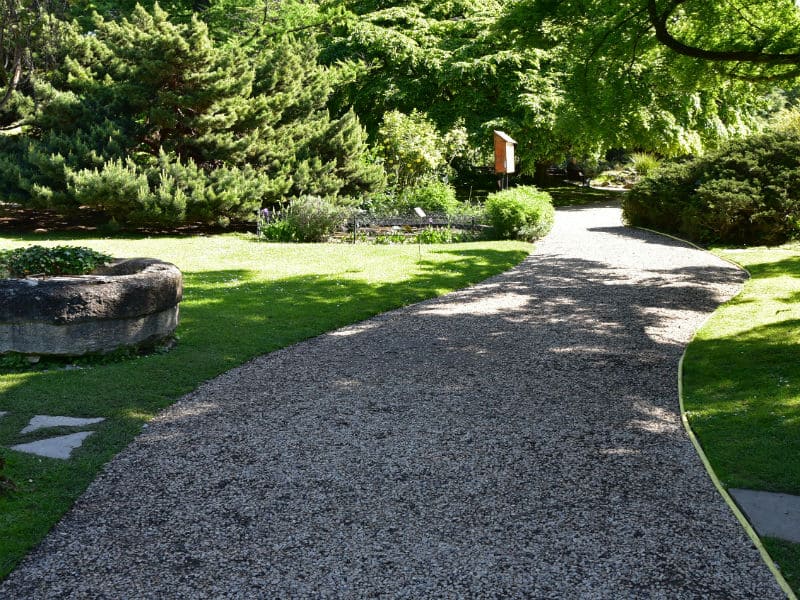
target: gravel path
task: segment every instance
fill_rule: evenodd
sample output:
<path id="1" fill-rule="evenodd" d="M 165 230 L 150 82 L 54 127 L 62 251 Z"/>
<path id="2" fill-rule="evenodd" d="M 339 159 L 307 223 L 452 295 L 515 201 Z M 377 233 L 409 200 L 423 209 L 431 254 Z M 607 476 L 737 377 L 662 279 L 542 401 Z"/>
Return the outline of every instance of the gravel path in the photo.
<path id="1" fill-rule="evenodd" d="M 555 230 L 519 268 L 458 293 L 405 308 L 260 358 L 208 383 L 167 410 L 109 466 L 38 549 L 0 587 L 1 598 L 287 598 L 291 597 L 478 598 L 784 598 L 754 547 L 712 485 L 680 424 L 675 371 L 685 344 L 710 312 L 739 289 L 743 273 L 709 255 L 663 237 L 621 227 L 618 207 L 559 210 Z"/>

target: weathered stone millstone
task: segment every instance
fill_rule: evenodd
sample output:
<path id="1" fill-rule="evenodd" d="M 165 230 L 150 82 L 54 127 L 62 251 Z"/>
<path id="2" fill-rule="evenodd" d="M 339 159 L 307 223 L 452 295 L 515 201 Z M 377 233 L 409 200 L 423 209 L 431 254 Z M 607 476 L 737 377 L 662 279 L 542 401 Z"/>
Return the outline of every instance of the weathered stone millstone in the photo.
<path id="1" fill-rule="evenodd" d="M 179 303 L 182 298 L 182 274 L 174 265 L 154 259 L 138 258 L 117 261 L 86 276 L 15 279 L 0 280 L 0 354 L 11 352 L 47 356 L 77 356 L 93 353 L 107 353 L 123 347 L 138 347 L 156 344 L 172 335 L 179 321 Z"/>

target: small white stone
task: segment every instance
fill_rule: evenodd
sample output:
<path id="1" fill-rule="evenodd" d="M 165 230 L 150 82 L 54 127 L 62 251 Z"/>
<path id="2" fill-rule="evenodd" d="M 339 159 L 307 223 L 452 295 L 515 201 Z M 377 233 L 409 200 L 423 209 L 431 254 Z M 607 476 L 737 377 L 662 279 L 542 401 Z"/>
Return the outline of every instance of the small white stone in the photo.
<path id="1" fill-rule="evenodd" d="M 36 415 L 30 420 L 28 425 L 19 433 L 24 434 L 29 433 L 39 429 L 62 426 L 67 426 L 67 427 L 92 425 L 104 421 L 104 418 L 78 418 L 63 416 Z"/>
<path id="2" fill-rule="evenodd" d="M 7 414 L 9 413 L 6 411 L 0 411 L 0 418 L 1 418 Z"/>
<path id="3" fill-rule="evenodd" d="M 80 432 L 72 434 L 40 440 L 34 442 L 12 446 L 11 449 L 17 451 L 45 457 L 61 459 L 68 459 L 74 449 L 80 447 L 85 439 L 95 432 Z"/>

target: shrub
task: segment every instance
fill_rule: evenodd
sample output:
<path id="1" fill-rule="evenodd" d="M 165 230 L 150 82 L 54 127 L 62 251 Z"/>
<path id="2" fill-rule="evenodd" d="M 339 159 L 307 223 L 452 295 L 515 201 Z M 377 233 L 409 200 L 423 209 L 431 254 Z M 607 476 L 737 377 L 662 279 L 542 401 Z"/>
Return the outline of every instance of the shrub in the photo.
<path id="1" fill-rule="evenodd" d="M 460 204 L 456 198 L 455 190 L 452 185 L 437 181 L 428 181 L 407 189 L 401 194 L 399 201 L 400 206 L 406 211 L 411 210 L 415 207 L 420 207 L 427 213 L 454 214 L 458 209 Z"/>
<path id="2" fill-rule="evenodd" d="M 152 165 L 145 167 L 136 164 L 132 159 L 107 161 L 101 168 L 76 172 L 71 177 L 69 189 L 80 204 L 102 210 L 117 222 L 131 225 L 164 224 L 174 225 L 189 220 L 225 226 L 233 219 L 246 219 L 259 206 L 269 184 L 265 175 L 248 166 L 242 168 L 221 166 L 207 171 L 199 168 L 191 159 L 183 162 L 177 157 L 162 151 Z"/>
<path id="3" fill-rule="evenodd" d="M 719 150 L 704 157 L 686 162 L 666 165 L 636 185 L 623 202 L 624 219 L 631 225 L 648 227 L 677 234 L 702 243 L 759 244 L 778 244 L 800 235 L 800 132 L 793 128 L 769 131 L 732 142 Z"/>
<path id="4" fill-rule="evenodd" d="M 157 3 L 150 11 L 138 6 L 125 17 L 92 18 L 92 35 L 84 35 L 79 26 L 66 26 L 51 49 L 61 58 L 45 76 L 36 79 L 36 104 L 19 135 L 0 135 L 0 197 L 34 208 L 43 207 L 67 213 L 89 204 L 122 225 L 176 224 L 194 221 L 224 225 L 233 220 L 250 220 L 258 207 L 305 194 L 354 198 L 383 189 L 386 175 L 367 143 L 366 134 L 353 110 L 334 120 L 326 108 L 333 89 L 334 73 L 317 61 L 318 49 L 314 40 L 284 35 L 267 40 L 252 52 L 215 42 L 201 19 L 173 23 Z"/>
<path id="5" fill-rule="evenodd" d="M 553 224 L 555 213 L 550 195 L 532 186 L 521 186 L 488 195 L 485 205 L 487 216 L 496 237 L 502 239 L 521 239 L 530 241 L 541 237 L 548 233 Z"/>
<path id="6" fill-rule="evenodd" d="M 425 244 L 441 244 L 456 243 L 466 241 L 470 239 L 474 239 L 475 236 L 469 233 L 460 231 L 456 231 L 449 227 L 439 228 L 427 227 L 417 233 L 414 241 Z"/>
<path id="7" fill-rule="evenodd" d="M 378 132 L 379 147 L 386 169 L 390 185 L 399 191 L 412 187 L 429 178 L 443 175 L 450 171 L 450 164 L 456 156 L 463 153 L 468 146 L 467 132 L 462 123 L 458 123 L 446 133 L 440 133 L 434 122 L 415 110 L 408 115 L 394 110 L 384 114 L 383 121 Z"/>
<path id="8" fill-rule="evenodd" d="M 630 156 L 633 168 L 637 174 L 643 177 L 653 173 L 659 167 L 660 163 L 659 159 L 648 153 L 635 153 Z"/>
<path id="9" fill-rule="evenodd" d="M 67 275 L 80 275 L 89 273 L 98 267 L 111 261 L 112 257 L 85 247 L 61 246 L 51 248 L 36 245 L 13 250 L 0 251 L 0 275 L 7 277 L 25 277 L 31 275 L 44 275 L 48 276 Z"/>
<path id="10" fill-rule="evenodd" d="M 323 242 L 328 240 L 334 233 L 345 225 L 350 214 L 348 210 L 336 205 L 325 199 L 313 196 L 302 196 L 291 201 L 289 205 L 270 222 L 261 226 L 261 234 L 266 240 L 285 242 Z"/>
<path id="11" fill-rule="evenodd" d="M 262 225 L 260 229 L 260 236 L 267 241 L 280 242 L 290 242 L 295 241 L 294 233 L 290 223 L 286 219 L 280 218 L 280 217 L 270 222 Z"/>

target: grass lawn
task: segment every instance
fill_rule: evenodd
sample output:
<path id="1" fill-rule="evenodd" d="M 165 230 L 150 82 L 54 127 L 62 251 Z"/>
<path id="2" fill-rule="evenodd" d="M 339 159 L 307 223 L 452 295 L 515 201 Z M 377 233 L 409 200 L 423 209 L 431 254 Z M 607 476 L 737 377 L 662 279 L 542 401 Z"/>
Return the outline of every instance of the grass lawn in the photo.
<path id="1" fill-rule="evenodd" d="M 57 369 L 26 373 L 0 372 L 0 410 L 10 413 L 0 419 L 0 448 L 78 430 L 69 428 L 19 435 L 20 431 L 35 414 L 106 418 L 70 460 L 48 459 L 2 449 L 1 455 L 8 459 L 4 473 L 17 484 L 18 491 L 0 498 L 0 577 L 7 575 L 21 557 L 42 538 L 94 478 L 101 467 L 131 441 L 147 420 L 202 382 L 256 356 L 376 314 L 466 286 L 517 265 L 531 250 L 531 245 L 519 242 L 481 242 L 440 246 L 423 246 L 421 258 L 416 245 L 386 246 L 336 244 L 290 245 L 260 243 L 242 235 L 102 239 L 71 234 L 48 234 L 36 236 L 0 236 L 0 248 L 7 249 L 32 243 L 85 245 L 118 257 L 155 257 L 174 263 L 184 272 L 184 295 L 178 345 L 170 352 L 72 370 Z"/>
<path id="2" fill-rule="evenodd" d="M 715 252 L 747 268 L 752 277 L 746 284 L 742 293 L 717 311 L 689 346 L 684 363 L 684 397 L 688 419 L 719 478 L 726 486 L 787 493 L 800 495 L 800 243 L 771 248 L 722 249 Z M 795 590 L 800 590 L 800 545 L 766 539 L 765 544 Z"/>

